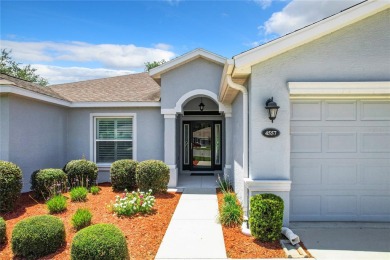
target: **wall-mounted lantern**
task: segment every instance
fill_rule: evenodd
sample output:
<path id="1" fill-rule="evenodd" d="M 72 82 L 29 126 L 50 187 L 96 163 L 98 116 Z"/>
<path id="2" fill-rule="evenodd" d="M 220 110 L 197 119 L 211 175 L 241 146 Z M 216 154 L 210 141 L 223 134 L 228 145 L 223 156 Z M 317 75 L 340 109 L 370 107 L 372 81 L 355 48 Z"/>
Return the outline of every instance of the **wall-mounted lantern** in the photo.
<path id="1" fill-rule="evenodd" d="M 278 110 L 281 107 L 277 106 L 277 103 L 273 101 L 273 96 L 266 101 L 266 107 L 264 107 L 268 110 L 269 118 L 272 122 L 273 124 L 273 122 L 276 118 Z"/>
<path id="2" fill-rule="evenodd" d="M 200 109 L 200 111 L 203 111 L 205 106 L 205 105 L 202 101 L 202 96 L 201 98 L 201 103 L 198 105 Z"/>

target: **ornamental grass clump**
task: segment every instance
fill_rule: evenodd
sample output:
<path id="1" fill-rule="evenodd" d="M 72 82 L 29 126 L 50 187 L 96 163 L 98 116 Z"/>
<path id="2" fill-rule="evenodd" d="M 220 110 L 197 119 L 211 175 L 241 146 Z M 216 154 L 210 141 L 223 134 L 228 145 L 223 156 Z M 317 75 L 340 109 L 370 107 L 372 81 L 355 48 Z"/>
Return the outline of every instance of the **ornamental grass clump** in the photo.
<path id="1" fill-rule="evenodd" d="M 19 197 L 21 193 L 22 185 L 22 172 L 20 168 L 16 164 L 9 162 L 0 160 L 0 212 L 8 212 L 13 210 L 16 201 Z"/>
<path id="2" fill-rule="evenodd" d="M 31 184 L 32 184 L 31 188 L 34 192 L 36 197 L 38 198 L 47 200 L 54 196 L 62 193 L 67 191 L 67 177 L 65 173 L 60 169 L 54 169 L 50 168 L 48 169 L 44 169 L 38 170 L 33 172 L 31 176 Z"/>
<path id="3" fill-rule="evenodd" d="M 79 230 L 88 226 L 91 224 L 92 217 L 92 213 L 87 209 L 77 209 L 77 210 L 73 216 L 72 217 L 71 223 L 74 228 L 74 229 Z"/>
<path id="4" fill-rule="evenodd" d="M 83 187 L 74 187 L 76 188 L 72 188 L 70 192 L 71 201 L 74 202 L 85 202 L 87 200 L 88 190 L 87 188 Z"/>
<path id="5" fill-rule="evenodd" d="M 119 160 L 112 163 L 110 170 L 110 174 L 112 187 L 114 191 L 122 191 L 126 189 L 129 190 L 134 190 L 136 187 L 136 170 L 138 163 L 138 162 L 133 160 L 127 159 L 122 159 L 124 160 Z"/>
<path id="6" fill-rule="evenodd" d="M 84 260 L 88 259 L 111 260 L 122 260 L 129 259 L 129 254 L 126 239 L 124 235 L 120 229 L 114 225 L 110 224 L 97 224 L 85 228 L 76 233 L 71 245 L 71 260 Z"/>
<path id="7" fill-rule="evenodd" d="M 56 252 L 59 248 L 65 244 L 65 228 L 63 223 L 59 218 L 49 215 L 42 215 L 40 216 L 33 216 L 20 221 L 15 226 L 12 232 L 11 245 L 13 253 L 15 257 L 20 257 L 24 259 L 37 259 L 52 253 Z"/>
<path id="8" fill-rule="evenodd" d="M 224 193 L 223 202 L 220 210 L 219 219 L 220 223 L 225 226 L 230 227 L 240 226 L 242 224 L 243 220 L 243 210 L 240 204 L 237 199 L 237 197 L 235 193 Z"/>
<path id="9" fill-rule="evenodd" d="M 273 194 L 269 194 L 259 194 L 251 197 L 250 202 L 250 209 L 249 226 L 251 233 L 254 237 L 262 242 L 270 242 L 279 239 L 282 227 L 283 221 L 284 201 L 278 196 Z"/>
<path id="10" fill-rule="evenodd" d="M 4 243 L 5 243 L 6 239 L 6 224 L 5 220 L 1 217 L 0 218 L 0 245 Z"/>
<path id="11" fill-rule="evenodd" d="M 92 195 L 96 195 L 99 194 L 100 190 L 101 189 L 97 186 L 92 186 L 91 188 L 90 186 L 90 191 Z"/>
<path id="12" fill-rule="evenodd" d="M 65 211 L 67 207 L 67 201 L 66 197 L 61 194 L 60 195 L 56 195 L 50 199 L 46 202 L 50 214 L 52 214 L 59 213 Z"/>
<path id="13" fill-rule="evenodd" d="M 151 195 L 153 190 L 149 190 L 149 192 L 142 192 L 138 190 L 137 192 L 134 191 L 130 193 L 125 190 L 125 193 L 122 194 L 122 196 L 116 196 L 115 204 L 114 202 L 110 207 L 113 212 L 119 216 L 130 216 L 139 213 L 145 214 L 151 212 L 153 207 L 155 203 L 155 197 Z"/>

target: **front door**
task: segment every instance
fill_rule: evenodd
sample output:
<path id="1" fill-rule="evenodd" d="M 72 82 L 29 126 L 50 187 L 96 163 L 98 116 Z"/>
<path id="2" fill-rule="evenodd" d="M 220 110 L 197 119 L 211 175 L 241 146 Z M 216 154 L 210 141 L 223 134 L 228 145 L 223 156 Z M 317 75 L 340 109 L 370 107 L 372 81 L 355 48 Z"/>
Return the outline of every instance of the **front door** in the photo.
<path id="1" fill-rule="evenodd" d="M 200 171 L 207 171 L 220 170 L 222 163 L 222 147 L 221 143 L 222 129 L 222 125 L 221 121 L 185 121 L 183 124 L 183 170 Z"/>

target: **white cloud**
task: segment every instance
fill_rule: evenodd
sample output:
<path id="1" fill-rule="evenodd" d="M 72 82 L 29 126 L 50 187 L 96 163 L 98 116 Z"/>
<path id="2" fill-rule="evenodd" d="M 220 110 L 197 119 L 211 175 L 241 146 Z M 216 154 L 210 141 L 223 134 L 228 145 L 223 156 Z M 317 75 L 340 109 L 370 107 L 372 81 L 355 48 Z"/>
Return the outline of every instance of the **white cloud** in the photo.
<path id="1" fill-rule="evenodd" d="M 254 0 L 254 2 L 262 7 L 262 9 L 265 9 L 269 7 L 270 6 L 271 6 L 273 0 Z"/>
<path id="2" fill-rule="evenodd" d="M 298 29 L 336 13 L 357 3 L 362 2 L 362 0 L 293 0 L 284 7 L 282 11 L 273 13 L 271 17 L 261 26 L 258 28 L 266 35 L 274 34 L 279 35 L 283 35 Z"/>
<path id="3" fill-rule="evenodd" d="M 113 69 L 130 69 L 143 68 L 145 62 L 165 59 L 170 61 L 176 54 L 168 49 L 172 47 L 162 43 L 156 44 L 153 48 L 143 47 L 139 47 L 132 44 L 127 45 L 105 44 L 93 44 L 82 42 L 53 42 L 49 41 L 45 42 L 23 42 L 4 40 L 0 40 L 1 48 L 12 49 L 12 55 L 15 60 L 25 63 L 55 62 L 64 61 L 78 63 L 96 63 L 103 67 Z"/>
<path id="4" fill-rule="evenodd" d="M 101 68 L 96 68 L 94 69 L 82 67 L 66 67 L 54 66 L 38 64 L 32 64 L 31 66 L 37 69 L 37 73 L 44 78 L 48 79 L 50 85 L 64 83 L 80 81 L 101 78 L 117 76 L 130 74 L 136 72 L 129 70 L 116 70 Z"/>

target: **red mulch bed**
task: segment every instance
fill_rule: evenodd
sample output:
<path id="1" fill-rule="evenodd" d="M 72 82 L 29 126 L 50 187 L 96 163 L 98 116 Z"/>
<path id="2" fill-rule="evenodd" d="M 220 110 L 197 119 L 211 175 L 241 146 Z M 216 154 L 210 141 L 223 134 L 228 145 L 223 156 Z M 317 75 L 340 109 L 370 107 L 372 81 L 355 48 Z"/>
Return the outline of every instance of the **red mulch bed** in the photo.
<path id="1" fill-rule="evenodd" d="M 222 226 L 225 244 L 227 255 L 230 258 L 285 258 L 286 256 L 279 242 L 279 241 L 264 243 L 257 240 L 255 238 L 244 235 L 241 231 L 241 227 L 230 227 L 232 228 Z M 221 191 L 218 190 L 217 195 L 218 199 L 219 207 L 221 207 L 223 199 L 223 195 Z"/>
<path id="2" fill-rule="evenodd" d="M 103 223 L 109 223 L 117 225 L 125 235 L 128 243 L 128 247 L 131 259 L 154 259 L 181 195 L 181 193 L 169 193 L 156 195 L 156 201 L 153 213 L 146 215 L 138 215 L 131 217 L 118 218 L 108 211 L 107 206 L 115 200 L 115 196 L 120 193 L 113 192 L 110 184 L 103 184 L 98 186 L 102 189 L 98 195 L 88 194 L 88 202 L 72 202 L 68 199 L 68 206 L 66 211 L 55 215 L 64 221 L 66 232 L 66 245 L 61 248 L 55 253 L 40 259 L 69 259 L 71 242 L 76 232 L 72 227 L 70 221 L 72 216 L 78 208 L 88 208 L 93 215 L 92 224 Z M 15 224 L 19 221 L 28 217 L 36 215 L 48 214 L 48 210 L 44 202 L 37 202 L 30 197 L 33 193 L 24 193 L 18 201 L 15 210 L 10 213 L 0 215 L 6 220 L 8 240 L 6 244 L 0 247 L 0 259 L 13 259 L 10 240 L 12 231 Z M 63 194 L 67 197 L 70 198 L 69 194 Z"/>

